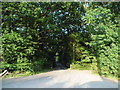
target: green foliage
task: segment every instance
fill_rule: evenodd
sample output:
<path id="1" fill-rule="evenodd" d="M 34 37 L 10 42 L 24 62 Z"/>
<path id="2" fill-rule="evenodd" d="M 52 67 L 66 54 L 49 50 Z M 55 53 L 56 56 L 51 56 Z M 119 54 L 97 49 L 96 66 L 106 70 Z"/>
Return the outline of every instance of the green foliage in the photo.
<path id="1" fill-rule="evenodd" d="M 96 52 L 96 56 L 97 60 L 99 73 L 103 75 L 112 75 L 117 76 L 118 74 L 118 29 L 115 24 L 113 24 L 112 20 L 111 22 L 112 13 L 111 15 L 110 10 L 102 7 L 98 7 L 98 8 L 90 10 L 89 12 L 89 9 L 86 13 L 85 17 L 83 17 L 83 19 L 87 19 L 86 22 L 86 23 L 90 24 L 86 27 L 86 29 L 90 29 L 90 27 L 92 27 L 91 32 L 92 35 L 91 36 L 92 40 L 90 44 L 91 46 L 95 47 Z M 93 31 L 94 29 L 94 33 L 92 33 Z M 94 27 L 93 25 L 94 23 Z"/>
<path id="2" fill-rule="evenodd" d="M 20 70 L 23 70 L 29 68 L 28 66 L 30 66 L 27 64 L 30 64 L 28 55 L 33 55 L 34 51 L 34 49 L 30 46 L 28 46 L 26 45 L 28 41 L 26 37 L 26 39 L 20 36 L 20 34 L 13 32 L 14 33 L 3 34 L 2 39 L 3 40 L 2 44 L 4 53 L 3 54 L 4 58 L 3 61 L 4 61 L 3 63 L 7 63 L 6 65 L 4 64 L 3 67 L 3 68 L 7 68 L 11 70 L 18 70 L 16 69 Z"/>
<path id="3" fill-rule="evenodd" d="M 39 57 L 36 61 L 32 62 L 31 66 L 32 68 L 32 72 L 38 72 L 44 69 L 46 64 L 48 63 L 47 59 L 42 57 L 41 58 Z"/>
<path id="4" fill-rule="evenodd" d="M 93 68 L 97 66 L 92 65 L 95 63 L 96 63 L 96 57 L 92 55 L 92 53 L 88 50 L 90 49 L 86 50 L 85 48 L 87 48 L 82 46 L 83 47 L 78 46 L 80 47 L 75 49 L 77 49 L 75 53 L 76 55 L 75 54 L 76 57 L 75 58 L 76 60 L 72 62 L 71 66 L 69 67 L 72 69 L 76 69 L 74 68 L 79 69 L 88 69 L 88 70 Z"/>
<path id="5" fill-rule="evenodd" d="M 104 75 L 111 75 L 118 76 L 118 49 L 119 41 L 118 43 L 119 21 L 119 10 L 117 7 L 120 5 L 117 3 L 112 3 L 108 2 L 104 3 L 88 3 L 88 7 L 85 8 L 84 2 L 79 3 L 77 2 L 64 2 L 58 3 L 52 2 L 54 3 L 31 2 L 2 2 L 2 38 L 0 37 L 2 44 L 2 48 L 1 53 L 3 58 L 2 63 L 2 68 L 7 69 L 12 72 L 13 71 L 18 71 L 23 72 L 27 71 L 34 72 L 38 72 L 45 68 L 54 68 L 55 58 L 56 51 L 59 55 L 58 61 L 62 63 L 64 66 L 69 67 L 73 69 L 93 69 Z"/>
<path id="6" fill-rule="evenodd" d="M 87 63 L 79 62 L 81 61 L 77 61 L 75 62 L 70 65 L 70 69 L 74 69 L 83 70 L 92 70 L 91 65 L 92 64 Z"/>

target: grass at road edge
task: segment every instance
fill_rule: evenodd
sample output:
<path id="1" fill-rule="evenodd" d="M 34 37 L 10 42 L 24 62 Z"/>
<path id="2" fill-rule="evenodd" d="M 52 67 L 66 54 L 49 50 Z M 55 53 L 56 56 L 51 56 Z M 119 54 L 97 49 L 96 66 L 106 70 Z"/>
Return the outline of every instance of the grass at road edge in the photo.
<path id="1" fill-rule="evenodd" d="M 102 75 L 101 77 L 103 77 L 110 80 L 115 81 L 116 81 L 120 80 L 118 77 L 113 76 L 109 75 L 109 76 Z M 100 74 L 96 71 L 92 70 L 92 74 L 98 75 Z"/>
<path id="2" fill-rule="evenodd" d="M 43 69 L 43 70 L 36 72 L 32 72 L 28 71 L 19 73 L 21 72 L 17 73 L 19 72 L 16 71 L 12 73 L 10 73 L 3 77 L 1 78 L 13 78 L 22 77 L 34 75 L 46 72 L 53 71 L 53 69 Z"/>

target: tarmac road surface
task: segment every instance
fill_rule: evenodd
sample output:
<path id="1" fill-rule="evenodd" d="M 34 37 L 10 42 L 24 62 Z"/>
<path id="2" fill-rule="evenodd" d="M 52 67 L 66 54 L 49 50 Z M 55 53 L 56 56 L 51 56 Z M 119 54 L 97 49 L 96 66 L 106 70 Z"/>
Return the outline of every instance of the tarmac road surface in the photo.
<path id="1" fill-rule="evenodd" d="M 53 71 L 45 73 L 35 75 L 31 76 L 23 77 L 19 78 L 3 79 L 2 82 L 2 88 L 118 88 L 118 82 L 116 82 L 106 79 L 101 78 L 99 75 L 95 75 L 90 72 L 92 71 L 82 70 L 57 70 Z"/>

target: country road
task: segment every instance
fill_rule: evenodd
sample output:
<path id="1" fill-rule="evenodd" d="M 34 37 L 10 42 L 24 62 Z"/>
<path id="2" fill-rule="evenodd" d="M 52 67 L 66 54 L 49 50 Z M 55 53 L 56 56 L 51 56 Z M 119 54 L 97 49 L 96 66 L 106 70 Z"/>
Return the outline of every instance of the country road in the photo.
<path id="1" fill-rule="evenodd" d="M 118 83 L 116 82 L 114 82 L 110 80 L 104 79 L 97 75 L 92 74 L 91 71 L 81 70 L 83 71 L 75 70 L 55 70 L 57 71 L 53 71 L 45 73 L 35 75 L 31 76 L 23 77 L 19 78 L 3 79 L 2 82 L 2 88 L 118 88 Z"/>

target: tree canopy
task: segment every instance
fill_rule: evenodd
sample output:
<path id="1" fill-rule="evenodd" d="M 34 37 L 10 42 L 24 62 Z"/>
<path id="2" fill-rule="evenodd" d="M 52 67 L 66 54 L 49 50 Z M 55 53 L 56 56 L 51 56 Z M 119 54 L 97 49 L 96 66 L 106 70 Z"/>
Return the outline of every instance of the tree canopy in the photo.
<path id="1" fill-rule="evenodd" d="M 77 69 L 93 69 L 98 71 L 102 75 L 109 75 L 118 76 L 118 49 L 119 41 L 118 36 L 120 21 L 119 23 L 120 17 L 120 3 L 114 2 L 91 2 L 87 3 L 81 2 L 3 2 L 2 5 L 2 51 L 3 49 L 2 58 L 2 63 L 3 69 L 6 69 L 12 72 L 15 71 L 27 71 L 36 72 L 45 68 L 54 68 L 55 62 L 56 53 L 58 53 L 59 60 L 58 61 L 68 68 Z"/>

